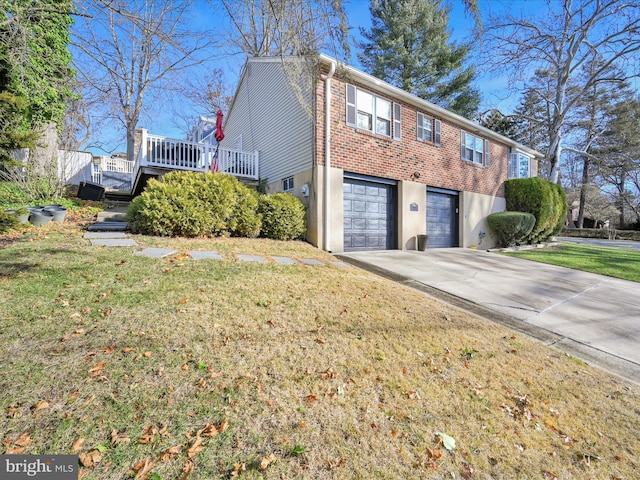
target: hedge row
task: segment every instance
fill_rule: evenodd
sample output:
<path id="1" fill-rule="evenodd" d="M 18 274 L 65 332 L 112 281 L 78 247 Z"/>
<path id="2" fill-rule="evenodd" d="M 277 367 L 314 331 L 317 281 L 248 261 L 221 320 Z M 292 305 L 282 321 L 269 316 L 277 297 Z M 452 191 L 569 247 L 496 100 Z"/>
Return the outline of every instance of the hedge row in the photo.
<path id="1" fill-rule="evenodd" d="M 254 190 L 240 183 L 235 176 L 217 173 L 180 172 L 176 171 L 165 175 L 159 180 L 151 179 L 142 194 L 133 200 L 127 213 L 127 219 L 134 231 L 152 235 L 193 237 L 211 234 L 218 236 L 264 237 L 285 240 L 302 238 L 305 232 L 305 209 L 301 201 L 292 195 L 284 194 L 260 195 Z"/>

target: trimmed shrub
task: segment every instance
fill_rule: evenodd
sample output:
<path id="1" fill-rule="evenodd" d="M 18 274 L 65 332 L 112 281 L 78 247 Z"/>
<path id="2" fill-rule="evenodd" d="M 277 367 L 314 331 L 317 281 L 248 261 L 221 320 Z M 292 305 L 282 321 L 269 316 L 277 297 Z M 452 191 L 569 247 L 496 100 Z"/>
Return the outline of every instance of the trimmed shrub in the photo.
<path id="1" fill-rule="evenodd" d="M 560 186 L 538 177 L 522 179 L 514 179 L 505 181 L 505 192 L 506 206 L 508 211 L 528 212 L 534 215 L 536 222 L 526 241 L 533 243 L 544 241 L 555 235 L 561 230 L 566 214 L 566 196 Z"/>
<path id="2" fill-rule="evenodd" d="M 142 233 L 165 236 L 176 236 L 193 237 L 212 233 L 219 236 L 230 235 L 257 236 L 260 230 L 260 218 L 256 212 L 258 201 L 255 194 L 247 187 L 243 185 L 233 176 L 219 173 L 179 172 L 171 172 L 160 180 L 150 179 L 144 192 L 133 200 L 127 213 L 127 218 L 133 229 Z"/>
<path id="3" fill-rule="evenodd" d="M 306 231 L 305 220 L 305 207 L 301 200 L 291 194 L 283 193 L 274 193 L 276 194 L 263 195 L 260 197 L 258 211 L 262 217 L 262 227 L 261 236 L 267 238 L 282 240 L 288 240 L 301 239 Z"/>
<path id="4" fill-rule="evenodd" d="M 8 212 L 0 211 L 0 233 L 6 232 L 10 229 L 15 228 L 21 223 L 17 215 Z"/>
<path id="5" fill-rule="evenodd" d="M 508 211 L 491 214 L 487 218 L 489 225 L 497 237 L 499 247 L 512 247 L 524 243 L 534 227 L 536 219 L 534 215 L 526 212 L 519 212 Z"/>

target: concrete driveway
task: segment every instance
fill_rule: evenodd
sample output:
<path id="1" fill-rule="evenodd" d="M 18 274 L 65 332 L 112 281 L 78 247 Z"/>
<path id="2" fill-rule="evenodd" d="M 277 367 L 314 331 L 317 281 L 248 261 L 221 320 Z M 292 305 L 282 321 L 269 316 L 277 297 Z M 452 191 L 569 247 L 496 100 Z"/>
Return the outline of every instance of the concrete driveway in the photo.
<path id="1" fill-rule="evenodd" d="M 573 356 L 639 384 L 640 380 L 640 284 L 482 251 L 456 248 L 452 249 L 431 249 L 424 252 L 395 250 L 391 251 L 352 252 L 338 255 L 344 260 L 376 273 L 401 282 L 460 307 L 538 339 Z"/>

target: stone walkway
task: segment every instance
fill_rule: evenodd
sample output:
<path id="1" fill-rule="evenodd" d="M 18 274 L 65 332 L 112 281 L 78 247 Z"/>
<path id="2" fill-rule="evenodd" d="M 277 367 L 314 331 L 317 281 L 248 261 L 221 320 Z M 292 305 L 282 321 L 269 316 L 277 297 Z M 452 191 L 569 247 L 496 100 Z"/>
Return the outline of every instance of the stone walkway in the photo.
<path id="1" fill-rule="evenodd" d="M 136 241 L 130 238 L 123 232 L 103 231 L 92 231 L 84 234 L 83 238 L 90 240 L 92 246 L 113 247 L 135 247 L 138 245 Z M 321 266 L 325 265 L 325 263 L 316 259 L 306 258 L 295 259 L 287 257 L 274 256 L 266 257 L 256 255 L 242 254 L 238 254 L 234 257 L 240 261 L 266 263 L 271 259 L 276 263 L 284 265 L 298 265 Z M 164 258 L 176 255 L 180 252 L 172 249 L 160 248 L 146 248 L 141 250 L 133 252 L 133 255 L 155 258 Z M 215 251 L 196 250 L 187 252 L 193 260 L 224 260 L 222 255 Z M 340 261 L 329 261 L 328 264 L 334 265 L 340 267 L 350 267 L 350 264 Z"/>

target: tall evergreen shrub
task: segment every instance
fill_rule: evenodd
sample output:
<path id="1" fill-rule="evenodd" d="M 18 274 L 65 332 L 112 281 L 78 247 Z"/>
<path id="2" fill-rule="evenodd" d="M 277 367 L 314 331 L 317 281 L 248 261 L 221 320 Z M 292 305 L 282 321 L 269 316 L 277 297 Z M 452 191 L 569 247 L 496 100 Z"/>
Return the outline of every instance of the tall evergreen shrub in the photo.
<path id="1" fill-rule="evenodd" d="M 539 177 L 507 180 L 505 184 L 505 196 L 507 210 L 531 213 L 535 216 L 536 222 L 531 232 L 526 240 L 530 243 L 542 242 L 559 233 L 562 228 L 566 214 L 566 195 L 560 186 Z"/>

